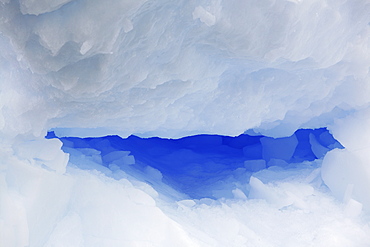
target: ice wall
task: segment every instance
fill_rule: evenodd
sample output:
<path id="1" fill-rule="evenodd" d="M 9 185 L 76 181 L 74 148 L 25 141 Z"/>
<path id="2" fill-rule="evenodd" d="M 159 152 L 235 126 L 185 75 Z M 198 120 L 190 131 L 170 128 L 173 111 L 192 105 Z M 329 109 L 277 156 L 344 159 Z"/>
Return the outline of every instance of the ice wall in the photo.
<path id="1" fill-rule="evenodd" d="M 1 48 L 4 103 L 12 99 L 13 103 L 2 110 L 3 132 L 16 134 L 33 132 L 37 135 L 42 135 L 52 127 L 66 128 L 70 135 L 87 135 L 120 134 L 124 137 L 134 133 L 148 136 L 179 137 L 191 134 L 214 133 L 232 135 L 238 135 L 253 127 L 258 131 L 278 137 L 291 135 L 298 127 L 325 127 L 333 123 L 333 119 L 342 117 L 366 105 L 369 100 L 368 71 L 368 35 L 369 29 L 368 4 L 364 1 L 233 1 L 180 1 L 175 4 L 171 1 L 118 1 L 112 0 L 108 2 L 75 0 L 63 1 L 3 1 L 1 5 Z M 85 129 L 80 131 L 73 131 L 77 128 Z"/>
<path id="2" fill-rule="evenodd" d="M 68 247 L 70 238 L 73 243 L 88 246 L 104 242 L 111 246 L 124 242 L 129 245 L 178 246 L 180 241 L 184 246 L 224 246 L 232 240 L 235 246 L 246 244 L 256 245 L 262 235 L 265 247 L 278 242 L 283 246 L 302 246 L 301 238 L 316 241 L 316 246 L 349 245 L 358 240 L 357 244 L 369 245 L 362 228 L 350 223 L 351 237 L 340 237 L 346 226 L 339 210 L 310 183 L 320 176 L 336 197 L 344 202 L 351 215 L 358 215 L 362 207 L 370 209 L 369 122 L 370 116 L 369 51 L 370 5 L 367 0 L 262 0 L 201 0 L 197 1 L 141 0 L 41 0 L 0 0 L 0 182 L 1 196 L 0 227 L 0 245 L 29 246 L 52 246 L 62 243 Z M 251 179 L 253 197 L 280 205 L 272 209 L 254 201 L 243 204 L 232 202 L 216 206 L 208 202 L 197 204 L 187 201 L 179 203 L 179 211 L 171 214 L 171 208 L 162 207 L 154 189 L 131 178 L 123 178 L 118 182 L 94 172 L 68 168 L 68 156 L 61 151 L 61 143 L 56 140 L 44 140 L 47 130 L 54 129 L 57 135 L 83 137 L 113 134 L 125 137 L 134 134 L 143 137 L 155 136 L 176 138 L 196 134 L 217 134 L 235 136 L 245 133 L 287 138 L 300 128 L 317 128 L 326 127 L 346 149 L 330 151 L 324 159 L 322 169 L 315 167 L 303 175 L 303 186 L 298 178 L 293 184 L 265 182 L 263 171 L 257 179 Z M 317 224 L 304 215 L 295 216 L 310 225 L 295 225 L 301 232 L 310 229 L 311 235 L 284 242 L 292 234 L 282 233 L 270 237 L 262 234 L 264 226 L 247 225 L 250 218 L 238 216 L 239 210 L 253 207 L 276 213 L 288 205 L 300 205 L 301 210 L 316 210 L 316 220 L 326 214 L 317 209 L 313 195 L 318 196 L 330 210 L 331 226 L 341 228 L 336 232 L 325 232 L 325 219 Z M 141 212 L 153 212 L 154 218 L 141 218 L 139 223 L 130 218 L 128 202 L 143 206 L 135 215 L 140 218 Z M 202 224 L 203 232 L 192 227 L 193 222 L 202 219 L 230 227 L 225 232 Z M 128 219 L 132 226 L 123 234 L 119 230 L 121 219 Z M 94 229 L 90 220 L 96 214 L 103 225 Z M 173 239 L 160 238 L 170 230 Z M 89 199 L 97 207 L 86 210 Z M 237 199 L 244 198 L 240 191 L 234 190 Z M 204 211 L 223 215 L 216 219 Z M 182 214 L 183 217 L 173 219 L 168 215 Z M 121 190 L 128 194 L 117 200 Z M 99 204 L 99 198 L 113 203 Z M 324 229 L 315 236 L 312 229 Z M 140 236 L 134 234 L 139 229 L 145 229 Z M 276 171 L 267 170 L 269 179 Z M 289 211 L 283 218 L 298 213 Z M 126 213 L 117 208 L 128 206 Z M 94 194 L 90 188 L 102 188 Z M 270 149 L 263 155 L 274 155 Z M 160 227 L 154 227 L 154 222 L 161 222 Z M 288 202 L 278 199 L 287 196 Z M 282 145 L 295 143 L 281 141 Z M 329 241 L 324 235 L 333 236 Z"/>

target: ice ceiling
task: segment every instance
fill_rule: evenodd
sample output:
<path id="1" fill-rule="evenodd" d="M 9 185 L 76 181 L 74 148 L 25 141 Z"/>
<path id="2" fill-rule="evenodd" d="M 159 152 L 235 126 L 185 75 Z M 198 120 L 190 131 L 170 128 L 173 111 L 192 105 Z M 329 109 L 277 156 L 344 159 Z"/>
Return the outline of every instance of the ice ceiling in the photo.
<path id="1" fill-rule="evenodd" d="M 341 202 L 352 217 L 359 217 L 361 211 L 370 209 L 370 75 L 370 3 L 366 0 L 228 0 L 171 1 L 167 0 L 0 0 L 0 233 L 0 246 L 120 246 L 225 246 L 274 246 L 301 246 L 308 241 L 316 246 L 365 245 L 370 243 L 367 225 L 359 225 L 354 221 L 343 220 L 340 207 L 328 200 L 330 196 Z M 201 176 L 206 162 L 228 164 L 229 174 L 220 172 L 221 179 L 212 180 L 213 188 L 201 188 L 185 174 L 175 176 L 164 169 L 169 163 L 179 162 L 186 167 L 189 156 L 204 159 L 201 167 L 192 166 L 193 177 Z M 240 135 L 257 140 L 249 150 L 238 147 L 237 155 L 229 158 L 231 143 Z M 113 138 L 127 138 L 127 146 L 106 157 L 103 150 L 111 148 Z M 87 143 L 85 137 L 97 137 L 103 144 L 80 148 L 76 143 Z M 234 177 L 250 174 L 231 187 L 224 186 L 231 172 Z M 295 153 L 300 144 L 310 151 L 311 158 L 305 159 Z M 331 134 L 345 149 L 333 149 L 327 141 Z M 200 158 L 195 154 L 210 143 L 213 151 Z M 173 151 L 173 145 L 160 138 L 176 138 L 181 151 Z M 265 226 L 281 230 L 275 235 L 265 235 Z M 157 146 L 154 153 L 144 154 L 147 143 Z M 51 131 L 62 140 L 43 138 Z M 185 200 L 179 193 L 191 194 L 196 200 Z M 181 179 L 190 183 L 177 191 Z M 118 159 L 124 167 L 108 165 Z M 240 201 L 227 203 L 221 198 L 232 198 Z M 300 232 L 296 240 L 288 230 Z M 143 152 L 133 159 L 129 152 Z M 233 166 L 236 157 L 243 167 Z M 268 205 L 249 199 L 264 199 Z M 309 217 L 301 212 L 312 212 L 316 217 Z M 176 154 L 165 158 L 168 149 Z M 185 146 L 187 138 L 194 147 Z M 163 154 L 165 162 L 154 154 Z M 259 218 L 266 224 L 259 227 Z M 224 226 L 222 231 L 212 225 Z M 129 165 L 136 161 L 137 169 Z M 278 224 L 287 221 L 286 228 Z M 307 133 L 303 140 L 298 134 Z M 279 215 L 270 222 L 271 215 Z M 157 137 L 143 142 L 146 137 Z M 354 231 L 345 231 L 347 226 Z"/>

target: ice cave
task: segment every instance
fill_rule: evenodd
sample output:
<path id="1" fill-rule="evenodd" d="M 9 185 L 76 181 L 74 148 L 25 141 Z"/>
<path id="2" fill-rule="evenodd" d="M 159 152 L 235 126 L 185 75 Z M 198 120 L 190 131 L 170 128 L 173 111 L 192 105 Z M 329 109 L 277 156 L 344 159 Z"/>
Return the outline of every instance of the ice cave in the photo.
<path id="1" fill-rule="evenodd" d="M 0 0 L 0 247 L 272 247 L 306 246 L 364 247 L 370 244 L 370 2 L 365 0 L 222 0 Z"/>

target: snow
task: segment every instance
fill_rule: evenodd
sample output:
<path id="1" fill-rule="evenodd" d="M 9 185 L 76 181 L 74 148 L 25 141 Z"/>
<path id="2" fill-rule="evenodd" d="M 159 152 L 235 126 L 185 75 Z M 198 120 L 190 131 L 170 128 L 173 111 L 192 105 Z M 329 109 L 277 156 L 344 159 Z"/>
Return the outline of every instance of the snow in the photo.
<path id="1" fill-rule="evenodd" d="M 370 186 L 370 104 L 369 63 L 370 6 L 367 0 L 314 0 L 310 1 L 274 0 L 201 0 L 197 1 L 107 0 L 0 0 L 0 246 L 289 246 L 370 246 L 369 232 Z"/>

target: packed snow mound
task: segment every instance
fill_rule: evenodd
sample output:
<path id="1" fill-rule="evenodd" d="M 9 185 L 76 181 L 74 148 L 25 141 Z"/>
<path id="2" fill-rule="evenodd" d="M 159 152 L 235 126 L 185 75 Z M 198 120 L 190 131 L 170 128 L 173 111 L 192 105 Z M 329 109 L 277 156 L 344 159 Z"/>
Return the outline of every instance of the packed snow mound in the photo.
<path id="1" fill-rule="evenodd" d="M 10 134 L 29 133 L 42 136 L 52 127 L 66 128 L 66 136 L 91 136 L 113 134 L 128 136 L 134 133 L 144 136 L 179 137 L 188 135 L 209 133 L 213 134 L 238 135 L 249 129 L 276 137 L 289 136 L 300 127 L 309 128 L 325 127 L 333 123 L 333 119 L 342 117 L 366 105 L 370 97 L 368 66 L 370 62 L 368 35 L 370 18 L 368 14 L 370 7 L 366 1 L 268 1 L 176 1 L 131 1 L 127 0 L 91 1 L 84 0 L 66 1 L 2 1 L 0 7 L 1 55 L 2 59 L 1 76 L 4 84 L 1 98 L 13 102 L 1 111 L 3 132 Z"/>

